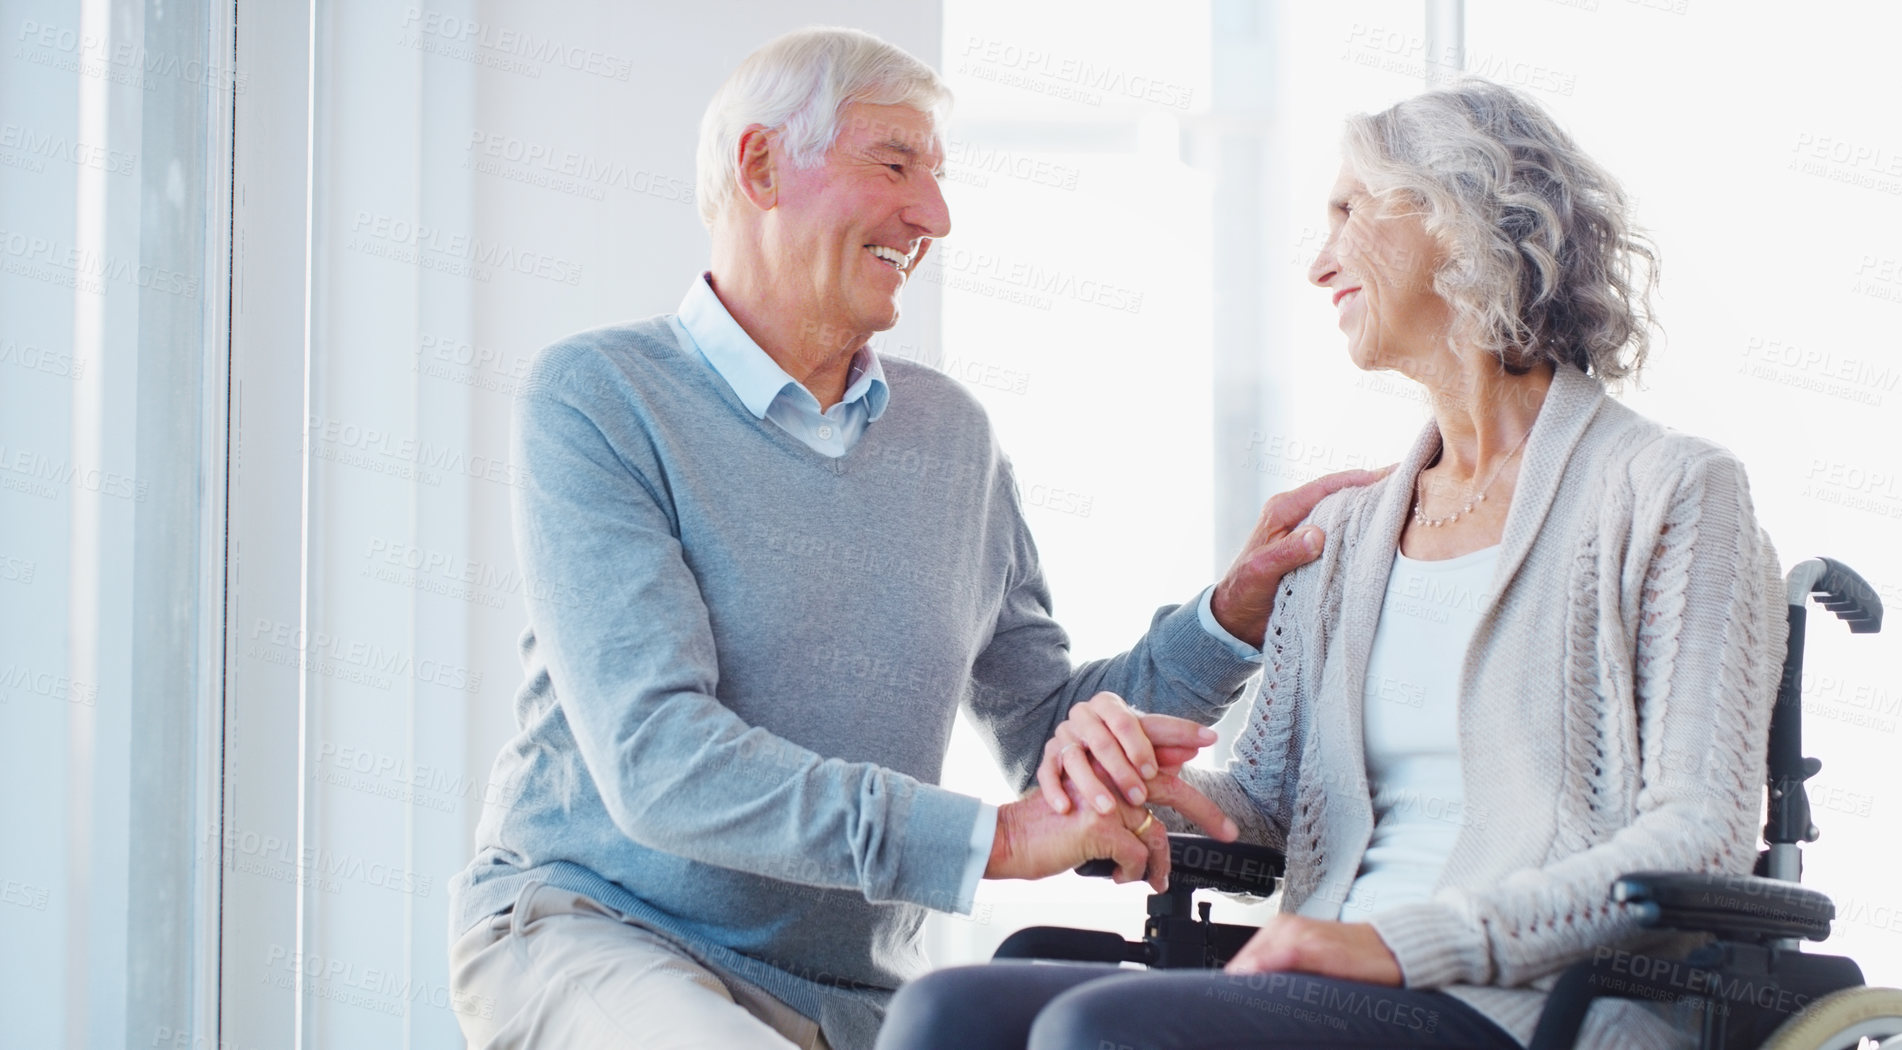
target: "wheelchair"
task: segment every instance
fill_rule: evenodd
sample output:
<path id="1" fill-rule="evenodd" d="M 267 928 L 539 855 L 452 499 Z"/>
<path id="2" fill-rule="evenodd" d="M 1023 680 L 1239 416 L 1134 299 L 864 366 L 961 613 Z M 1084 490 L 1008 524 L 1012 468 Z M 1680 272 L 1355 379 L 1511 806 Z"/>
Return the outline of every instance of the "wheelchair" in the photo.
<path id="1" fill-rule="evenodd" d="M 1883 606 L 1872 588 L 1855 571 L 1830 558 L 1800 562 L 1786 576 L 1790 635 L 1769 733 L 1767 773 L 1768 809 L 1761 852 L 1753 876 L 1641 871 L 1617 879 L 1608 889 L 1610 900 L 1632 905 L 1642 927 L 1711 938 L 1682 958 L 1663 958 L 1603 948 L 1559 973 L 1528 1050 L 1559 1050 L 1573 1046 L 1590 1004 L 1601 996 L 1692 1003 L 1700 1020 L 1699 1050 L 1832 1050 L 1884 1045 L 1902 1049 L 1902 989 L 1868 987 L 1857 964 L 1848 958 L 1803 952 L 1800 942 L 1826 940 L 1836 909 L 1828 896 L 1800 885 L 1801 844 L 1818 839 L 1804 782 L 1820 771 L 1821 761 L 1801 755 L 1801 677 L 1808 599 L 1813 595 L 1857 634 L 1879 631 Z M 1271 896 L 1284 871 L 1284 856 L 1272 848 L 1172 833 L 1170 888 L 1149 898 L 1143 940 L 1130 942 L 1111 932 L 1055 927 L 1029 927 L 1006 938 L 992 958 L 1139 964 L 1152 968 L 1220 968 L 1253 936 L 1254 926 L 1210 922 L 1211 904 L 1193 898 L 1202 889 L 1259 898 Z M 1080 875 L 1109 876 L 1114 864 L 1099 860 L 1076 869 Z"/>

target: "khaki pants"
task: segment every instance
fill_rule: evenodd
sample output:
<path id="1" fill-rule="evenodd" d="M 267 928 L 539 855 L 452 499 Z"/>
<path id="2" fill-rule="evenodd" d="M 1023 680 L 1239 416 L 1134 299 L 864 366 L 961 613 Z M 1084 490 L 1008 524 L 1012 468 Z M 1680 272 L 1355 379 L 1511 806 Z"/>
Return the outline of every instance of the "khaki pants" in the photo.
<path id="1" fill-rule="evenodd" d="M 752 984 L 710 971 L 664 937 L 587 897 L 538 883 L 526 888 L 511 910 L 481 922 L 456 941 L 450 952 L 451 992 L 463 1006 L 457 1015 L 472 1050 L 540 1050 L 565 1047 L 664 1050 L 829 1050 L 816 1023 Z"/>

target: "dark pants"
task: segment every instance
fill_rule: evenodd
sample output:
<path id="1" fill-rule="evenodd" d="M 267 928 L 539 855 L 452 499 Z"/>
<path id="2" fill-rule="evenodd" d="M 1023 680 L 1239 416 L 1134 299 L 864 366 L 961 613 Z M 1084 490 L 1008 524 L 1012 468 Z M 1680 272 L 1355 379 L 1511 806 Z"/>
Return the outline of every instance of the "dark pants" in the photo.
<path id="1" fill-rule="evenodd" d="M 1438 992 L 1397 989 L 1299 974 L 1230 976 L 1217 971 L 1135 971 L 1097 965 L 998 963 L 937 971 L 905 986 L 892 1002 L 877 1050 L 1171 1050 L 1270 1050 L 1274 1048 L 1461 1048 L 1465 1050 L 1521 1050 L 1520 1044 L 1491 1021 L 1453 997 Z"/>

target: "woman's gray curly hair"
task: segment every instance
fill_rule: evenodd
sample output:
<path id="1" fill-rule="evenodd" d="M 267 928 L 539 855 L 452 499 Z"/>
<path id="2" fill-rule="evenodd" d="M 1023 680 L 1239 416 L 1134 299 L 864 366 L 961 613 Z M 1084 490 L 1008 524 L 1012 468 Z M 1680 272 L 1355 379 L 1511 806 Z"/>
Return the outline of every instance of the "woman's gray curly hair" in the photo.
<path id="1" fill-rule="evenodd" d="M 1585 155 L 1541 107 L 1516 90 L 1470 77 L 1449 89 L 1427 92 L 1375 114 L 1350 117 L 1343 144 L 1346 165 L 1383 205 L 1412 204 L 1422 212 L 1426 230 L 1447 253 L 1435 275 L 1434 290 L 1454 308 L 1454 335 L 1477 344 L 1500 357 L 1509 371 L 1521 373 L 1544 361 L 1571 365 L 1609 384 L 1637 375 L 1649 350 L 1657 264 L 1655 248 L 1631 222 L 1629 200 L 1612 176 Z"/>

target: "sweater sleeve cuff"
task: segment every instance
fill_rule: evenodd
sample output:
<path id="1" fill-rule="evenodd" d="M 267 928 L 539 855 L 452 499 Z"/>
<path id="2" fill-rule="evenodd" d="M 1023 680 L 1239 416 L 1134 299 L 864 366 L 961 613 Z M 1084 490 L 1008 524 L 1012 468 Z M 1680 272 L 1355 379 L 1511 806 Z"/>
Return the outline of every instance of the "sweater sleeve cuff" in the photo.
<path id="1" fill-rule="evenodd" d="M 1406 988 L 1436 989 L 1453 984 L 1487 984 L 1492 976 L 1483 935 L 1452 907 L 1434 900 L 1397 906 L 1373 916 L 1371 924 L 1398 961 Z"/>
<path id="2" fill-rule="evenodd" d="M 1197 605 L 1199 622 L 1207 634 L 1224 644 L 1236 658 L 1258 664 L 1262 658 L 1262 651 L 1255 645 L 1238 639 L 1226 630 L 1215 618 L 1212 611 L 1213 585 L 1205 589 Z"/>
<path id="3" fill-rule="evenodd" d="M 1186 717 L 1208 724 L 1220 716 L 1248 679 L 1260 671 L 1259 657 L 1247 658 L 1238 655 L 1231 642 L 1213 635 L 1201 623 L 1198 602 L 1159 609 L 1145 639 L 1149 656 L 1159 673 L 1182 692 L 1198 698 L 1199 703 L 1188 709 L 1167 710 L 1158 708 L 1156 712 Z"/>
<path id="4" fill-rule="evenodd" d="M 973 909 L 975 894 L 989 861 L 996 831 L 998 808 L 993 805 L 980 803 L 978 816 L 970 837 L 970 852 L 964 871 L 955 910 L 959 914 L 970 914 Z"/>
<path id="5" fill-rule="evenodd" d="M 978 799 L 926 784 L 920 784 L 906 817 L 898 880 L 892 896 L 939 911 L 968 913 L 975 889 L 965 890 L 976 827 L 984 805 Z M 990 844 L 988 836 L 984 845 L 987 858 Z M 995 830 L 994 809 L 990 825 Z"/>

